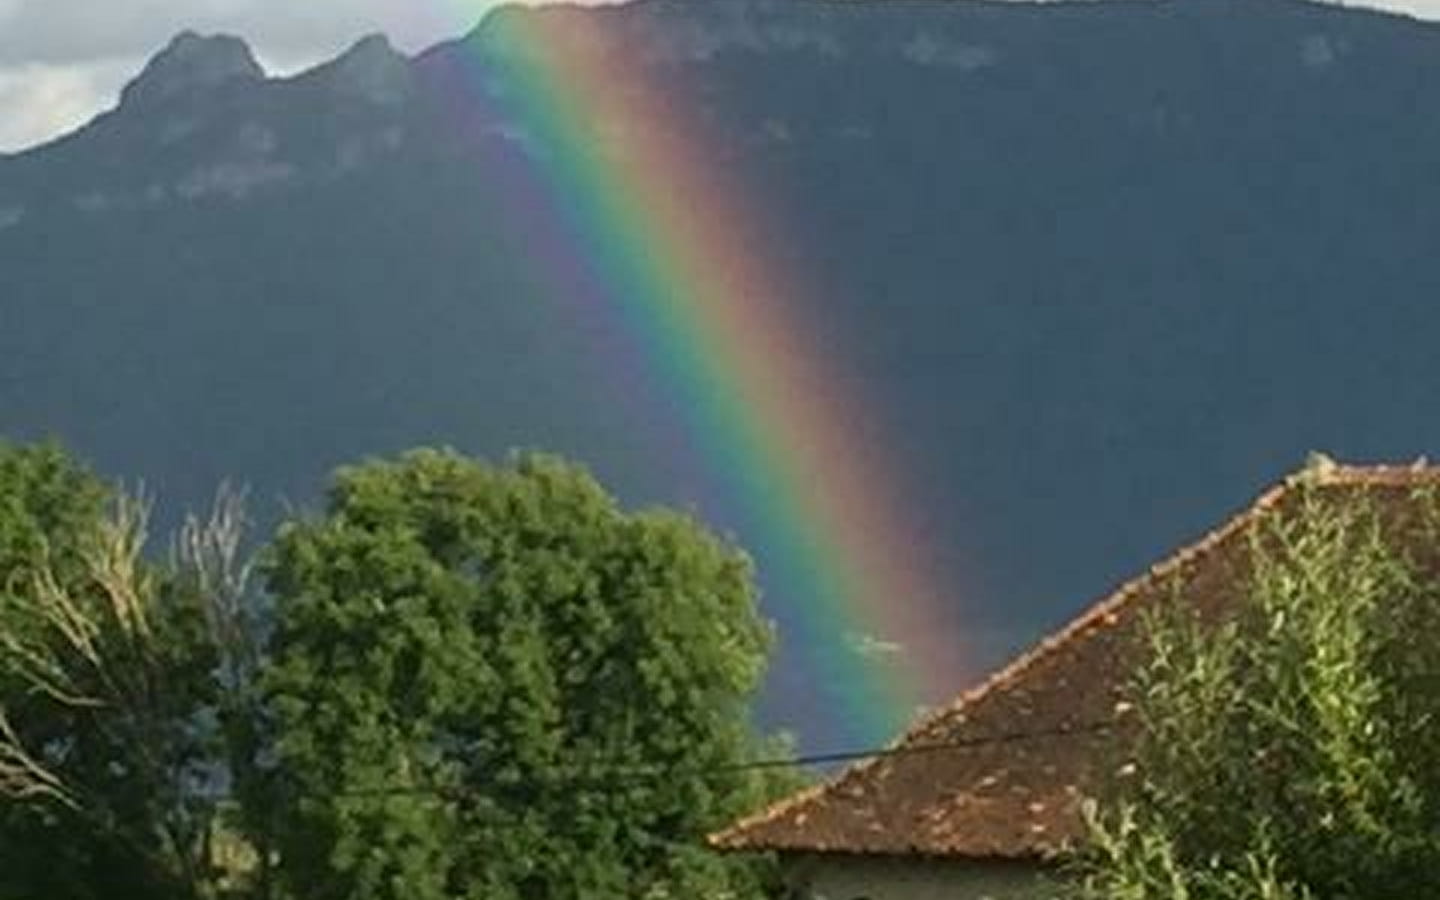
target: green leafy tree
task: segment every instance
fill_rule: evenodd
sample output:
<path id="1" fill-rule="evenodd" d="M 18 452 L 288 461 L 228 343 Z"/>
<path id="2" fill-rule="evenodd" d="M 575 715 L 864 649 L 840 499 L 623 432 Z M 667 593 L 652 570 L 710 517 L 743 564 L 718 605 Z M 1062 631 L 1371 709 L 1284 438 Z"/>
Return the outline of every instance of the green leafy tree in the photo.
<path id="1" fill-rule="evenodd" d="M 259 819 L 274 828 L 282 879 L 296 898 L 371 898 L 715 898 L 754 895 L 762 873 L 755 864 L 717 857 L 703 847 L 703 835 L 766 799 L 774 779 L 741 765 L 759 751 L 748 720 L 748 702 L 761 680 L 770 634 L 756 610 L 751 568 L 745 556 L 683 515 L 667 512 L 626 513 L 584 470 L 551 458 L 527 455 L 498 468 L 442 451 L 416 451 L 399 459 L 340 470 L 325 515 L 283 526 L 264 572 L 277 609 L 271 663 L 264 682 L 273 731 L 274 788 Z"/>
<path id="2" fill-rule="evenodd" d="M 82 547 L 88 542 L 112 491 L 99 478 L 55 444 L 15 445 L 0 440 L 0 595 L 11 596 L 27 587 L 42 570 L 48 570 L 62 584 L 71 585 L 85 577 Z"/>
<path id="3" fill-rule="evenodd" d="M 110 489 L 56 447 L 0 448 L 0 570 L 4 576 L 0 604 L 0 897 L 113 897 L 190 898 L 216 896 L 224 889 L 223 873 L 214 864 L 223 808 L 218 795 L 234 755 L 223 724 L 233 719 L 222 664 L 236 655 L 228 627 L 237 603 L 217 588 L 226 577 L 234 587 L 237 507 L 232 501 L 217 505 L 217 518 L 187 525 L 172 566 L 159 566 L 144 559 L 147 504 Z"/>
<path id="4" fill-rule="evenodd" d="M 1385 514 L 1356 490 L 1331 492 L 1315 486 L 1304 489 L 1294 509 L 1267 518 L 1251 533 L 1249 590 L 1223 622 L 1204 622 L 1177 604 L 1149 622 L 1149 656 L 1130 692 L 1140 729 L 1133 783 L 1092 812 L 1091 852 L 1082 862 L 1085 895 L 1100 900 L 1380 900 L 1435 896 L 1440 886 L 1440 643 L 1434 639 L 1440 596 L 1434 577 L 1437 514 L 1433 496 L 1418 491 L 1404 516 Z"/>
<path id="5" fill-rule="evenodd" d="M 109 492 L 100 480 L 54 445 L 19 446 L 0 441 L 0 628 L 13 632 L 20 624 L 14 612 L 16 600 L 49 567 L 57 581 L 73 585 L 81 578 L 81 546 L 89 539 Z M 29 895 L 39 875 L 57 866 L 71 869 L 65 847 L 48 857 L 37 851 L 47 843 L 54 846 L 55 834 L 43 835 L 44 823 L 7 791 L 0 794 L 0 896 Z M 15 733 L 10 721 L 24 707 L 33 705 L 23 685 L 7 668 L 0 667 L 0 711 L 6 714 L 0 735 Z M 21 774 L 23 760 L 0 752 L 0 779 L 9 784 Z"/>

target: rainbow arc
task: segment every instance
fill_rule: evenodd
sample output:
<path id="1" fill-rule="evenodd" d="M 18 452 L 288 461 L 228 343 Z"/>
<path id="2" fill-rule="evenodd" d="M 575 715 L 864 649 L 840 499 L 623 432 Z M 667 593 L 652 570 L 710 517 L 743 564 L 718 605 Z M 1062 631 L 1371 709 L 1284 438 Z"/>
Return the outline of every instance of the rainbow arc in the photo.
<path id="1" fill-rule="evenodd" d="M 760 197 L 715 157 L 683 84 L 656 83 L 651 68 L 608 50 L 593 32 L 582 39 L 564 25 L 574 9 L 498 16 L 487 25 L 486 52 L 476 49 L 465 102 L 502 107 L 503 116 L 520 123 L 534 147 L 524 185 L 511 185 L 514 202 L 544 204 L 565 221 L 564 259 L 547 261 L 557 269 L 587 268 L 609 310 L 620 317 L 645 366 L 683 412 L 689 437 L 740 516 L 743 539 L 771 588 L 766 607 L 785 622 L 784 651 L 805 661 L 824 711 L 855 747 L 889 740 L 922 703 L 944 699 L 958 690 L 966 670 L 949 582 L 932 571 L 924 558 L 929 539 L 908 516 L 901 467 L 884 448 L 865 443 L 867 404 L 823 348 L 824 328 L 805 317 L 806 277 L 776 259 L 784 229 Z"/>

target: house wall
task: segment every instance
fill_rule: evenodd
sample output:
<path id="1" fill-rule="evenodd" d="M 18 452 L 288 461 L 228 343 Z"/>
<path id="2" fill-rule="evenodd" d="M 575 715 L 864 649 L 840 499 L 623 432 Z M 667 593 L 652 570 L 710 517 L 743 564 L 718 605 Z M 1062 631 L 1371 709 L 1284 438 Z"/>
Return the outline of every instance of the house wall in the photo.
<path id="1" fill-rule="evenodd" d="M 836 855 L 822 855 L 787 859 L 787 867 L 798 898 L 805 900 L 1054 900 L 1059 897 L 1058 883 L 1048 870 L 1038 864 L 931 860 L 921 858 Z"/>

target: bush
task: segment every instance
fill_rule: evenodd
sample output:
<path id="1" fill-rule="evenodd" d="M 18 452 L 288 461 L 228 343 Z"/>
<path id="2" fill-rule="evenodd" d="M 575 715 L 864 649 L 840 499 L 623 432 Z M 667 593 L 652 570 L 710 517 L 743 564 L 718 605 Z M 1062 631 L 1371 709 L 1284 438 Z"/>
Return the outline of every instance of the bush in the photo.
<path id="1" fill-rule="evenodd" d="M 1438 517 L 1433 497 L 1418 493 L 1407 506 L 1420 512 L 1405 521 L 1385 516 L 1359 491 L 1332 492 L 1304 488 L 1295 509 L 1265 517 L 1250 535 L 1248 589 L 1221 622 L 1202 622 L 1193 611 L 1173 603 L 1147 622 L 1148 655 L 1129 692 L 1140 725 L 1135 775 L 1104 807 L 1091 807 L 1091 851 L 1082 859 L 1083 895 L 1101 900 L 1250 900 L 1254 898 L 1377 900 L 1435 896 L 1440 886 L 1440 693 L 1434 689 L 1440 670 L 1440 643 L 1432 631 L 1440 610 L 1440 589 L 1406 549 L 1429 540 Z"/>

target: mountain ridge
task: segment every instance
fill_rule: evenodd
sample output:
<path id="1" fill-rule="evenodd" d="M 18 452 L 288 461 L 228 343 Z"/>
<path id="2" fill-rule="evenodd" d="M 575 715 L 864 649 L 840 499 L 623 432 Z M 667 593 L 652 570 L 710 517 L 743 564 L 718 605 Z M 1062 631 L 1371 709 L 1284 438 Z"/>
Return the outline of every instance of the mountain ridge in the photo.
<path id="1" fill-rule="evenodd" d="M 396 51 L 383 33 L 365 35 L 335 57 L 285 77 L 266 74 L 243 39 L 232 35 L 202 36 L 193 31 L 182 32 L 156 54 L 123 92 L 120 103 L 88 124 L 35 148 L 0 157 L 11 166 L 35 153 L 83 140 L 100 130 L 154 113 L 153 104 L 202 92 L 209 104 L 264 105 L 261 96 L 324 83 L 338 86 L 337 73 L 370 81 L 365 87 L 351 83 L 356 98 L 391 104 L 404 103 L 419 80 L 439 69 L 455 69 L 458 57 L 504 52 L 505 42 L 491 39 L 512 21 L 529 18 L 572 19 L 579 33 L 603 18 L 631 18 L 632 27 L 618 29 L 616 41 L 650 48 L 648 62 L 675 65 L 708 61 L 725 50 L 781 49 L 806 50 L 832 58 L 843 54 L 843 19 L 873 16 L 885 4 L 896 8 L 877 17 L 896 19 L 908 8 L 932 16 L 942 11 L 982 26 L 990 18 L 1022 20 L 1033 15 L 1054 21 L 1073 13 L 1083 17 L 1101 7 L 1187 22 L 1220 21 L 1237 14 L 1255 19 L 1280 9 L 1322 19 L 1328 15 L 1392 26 L 1440 29 L 1440 24 L 1424 22 L 1398 13 L 1336 6 L 1302 0 L 1098 0 L 1052 0 L 1043 3 L 1014 0 L 967 0 L 945 3 L 932 0 L 888 0 L 884 3 L 825 0 L 790 3 L 767 0 L 715 0 L 700 7 L 685 0 L 641 0 L 625 4 L 593 7 L 561 4 L 539 7 L 505 3 L 488 11 L 471 31 L 459 38 L 439 42 L 410 56 Z M 926 31 L 906 33 L 903 26 L 881 37 L 886 50 L 921 66 L 946 66 L 969 72 L 996 66 L 997 50 Z M 218 70 L 193 76 L 152 71 L 181 55 L 209 48 Z M 1337 64 L 1342 53 L 1317 34 L 1304 36 L 1299 53 L 1316 70 Z M 172 82 L 146 109 L 126 109 L 125 97 L 159 76 Z M 168 143 L 190 127 L 178 123 L 161 130 L 160 142 Z M 363 76 L 355 68 L 356 63 L 369 69 Z"/>

